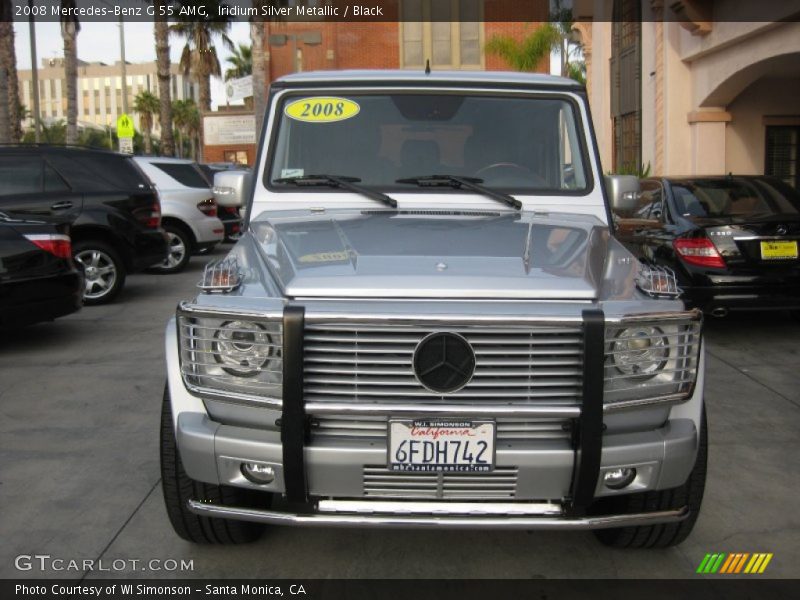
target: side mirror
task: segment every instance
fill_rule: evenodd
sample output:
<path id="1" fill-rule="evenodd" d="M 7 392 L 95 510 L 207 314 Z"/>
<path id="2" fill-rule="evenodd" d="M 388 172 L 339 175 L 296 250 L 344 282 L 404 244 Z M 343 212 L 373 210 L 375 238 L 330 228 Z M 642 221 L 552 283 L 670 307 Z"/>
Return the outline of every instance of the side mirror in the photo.
<path id="1" fill-rule="evenodd" d="M 212 189 L 214 197 L 218 205 L 226 207 L 239 207 L 243 206 L 245 198 L 245 194 L 249 187 L 250 179 L 251 175 L 249 171 L 239 170 L 228 170 L 219 172 L 214 175 L 214 185 Z"/>
<path id="2" fill-rule="evenodd" d="M 637 207 L 640 196 L 640 183 L 638 177 L 631 175 L 608 175 L 606 178 L 606 184 L 611 204 L 611 208 L 613 212 L 622 216 L 633 211 Z"/>

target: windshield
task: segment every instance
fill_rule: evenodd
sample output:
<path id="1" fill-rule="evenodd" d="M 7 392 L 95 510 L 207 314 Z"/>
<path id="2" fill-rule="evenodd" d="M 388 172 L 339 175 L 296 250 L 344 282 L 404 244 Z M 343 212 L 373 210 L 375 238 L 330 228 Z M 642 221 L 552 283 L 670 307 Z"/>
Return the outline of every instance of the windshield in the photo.
<path id="1" fill-rule="evenodd" d="M 288 184 L 275 180 L 324 174 L 360 178 L 360 185 L 385 190 L 414 191 L 409 185 L 397 184 L 398 179 L 435 175 L 452 175 L 480 179 L 485 186 L 517 193 L 578 193 L 586 191 L 588 178 L 572 102 L 548 97 L 492 96 L 483 95 L 401 93 L 395 94 L 349 94 L 345 96 L 290 96 L 279 106 L 277 132 L 268 184 L 288 188 Z"/>
<path id="2" fill-rule="evenodd" d="M 778 180 L 727 178 L 725 179 L 701 179 L 673 182 L 672 186 L 677 212 L 683 216 L 705 218 L 728 217 L 768 216 L 774 214 L 798 214 L 800 205 L 796 192 Z"/>

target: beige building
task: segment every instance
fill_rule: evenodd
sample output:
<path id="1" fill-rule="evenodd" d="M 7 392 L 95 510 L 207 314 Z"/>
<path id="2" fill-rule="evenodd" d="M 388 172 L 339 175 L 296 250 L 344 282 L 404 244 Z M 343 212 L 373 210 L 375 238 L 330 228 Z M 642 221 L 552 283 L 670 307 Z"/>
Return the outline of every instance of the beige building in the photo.
<path id="1" fill-rule="evenodd" d="M 730 0 L 574 0 L 574 14 L 586 49 L 587 83 L 604 169 L 617 171 L 650 164 L 652 174 L 678 175 L 735 173 L 777 175 L 800 190 L 797 143 L 800 136 L 800 21 L 800 0 L 757 3 L 760 22 L 745 21 L 753 11 L 753 3 Z"/>
<path id="2" fill-rule="evenodd" d="M 123 112 L 121 62 L 110 64 L 79 61 L 77 94 L 79 126 L 104 128 L 115 125 L 117 119 Z M 46 122 L 59 119 L 66 119 L 66 84 L 63 58 L 43 59 L 38 70 L 40 111 L 42 120 Z M 143 63 L 125 63 L 129 114 L 133 116 L 135 127 L 139 130 L 139 117 L 133 109 L 134 99 L 140 91 L 147 90 L 158 96 L 158 83 L 156 62 Z M 198 95 L 198 86 L 185 77 L 177 64 L 171 64 L 171 96 L 173 100 L 191 98 L 196 99 Z M 19 70 L 18 75 L 20 100 L 29 111 L 33 111 L 32 81 L 31 70 Z M 154 133 L 157 137 L 160 133 L 158 119 L 155 119 Z M 29 118 L 27 126 L 33 122 Z"/>

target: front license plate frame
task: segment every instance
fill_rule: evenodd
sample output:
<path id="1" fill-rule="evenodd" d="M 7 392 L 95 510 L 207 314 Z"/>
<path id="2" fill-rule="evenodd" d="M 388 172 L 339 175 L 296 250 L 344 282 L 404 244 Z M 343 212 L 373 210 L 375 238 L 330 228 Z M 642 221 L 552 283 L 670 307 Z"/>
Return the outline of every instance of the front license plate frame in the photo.
<path id="1" fill-rule="evenodd" d="M 792 260 L 798 258 L 798 242 L 794 240 L 776 240 L 774 241 L 761 241 L 760 246 L 761 256 L 762 260 Z"/>
<path id="2" fill-rule="evenodd" d="M 388 421 L 387 442 L 387 466 L 390 471 L 401 472 L 467 473 L 486 473 L 494 470 L 496 459 L 496 421 L 481 419 L 446 419 L 424 418 L 422 419 L 392 419 Z M 421 443 L 411 445 L 412 441 Z"/>

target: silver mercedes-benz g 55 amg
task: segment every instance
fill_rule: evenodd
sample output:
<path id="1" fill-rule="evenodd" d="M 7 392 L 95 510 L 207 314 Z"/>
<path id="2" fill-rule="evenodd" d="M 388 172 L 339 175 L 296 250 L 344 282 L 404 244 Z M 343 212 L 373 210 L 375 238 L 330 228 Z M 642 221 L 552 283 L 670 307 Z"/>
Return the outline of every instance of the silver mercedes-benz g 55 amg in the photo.
<path id="1" fill-rule="evenodd" d="M 197 297 L 180 305 L 166 332 L 167 379 L 160 441 L 164 497 L 171 522 L 179 536 L 196 543 L 238 543 L 255 539 L 266 524 L 378 527 L 593 529 L 604 544 L 638 547 L 668 546 L 685 540 L 697 518 L 704 489 L 707 441 L 703 401 L 703 361 L 700 312 L 685 310 L 672 272 L 639 263 L 614 237 L 610 208 L 637 201 L 636 178 L 603 177 L 584 89 L 568 79 L 520 73 L 345 71 L 291 75 L 272 83 L 257 160 L 251 173 L 218 174 L 215 191 L 222 202 L 244 197 L 247 214 L 246 232 L 227 257 L 206 267 Z"/>

